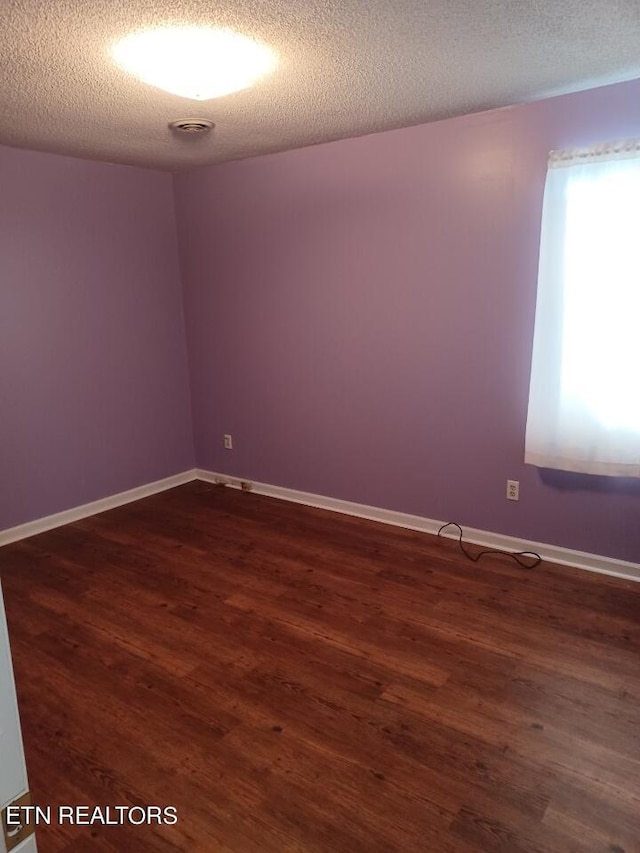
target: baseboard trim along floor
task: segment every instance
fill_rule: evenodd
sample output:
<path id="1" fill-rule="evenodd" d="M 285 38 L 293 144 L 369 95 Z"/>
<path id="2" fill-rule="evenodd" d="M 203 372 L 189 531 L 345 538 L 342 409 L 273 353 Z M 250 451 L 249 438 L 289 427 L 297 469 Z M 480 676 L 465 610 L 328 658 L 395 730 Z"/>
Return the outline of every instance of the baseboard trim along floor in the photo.
<path id="1" fill-rule="evenodd" d="M 80 506 L 4 530 L 0 532 L 0 546 L 5 545 L 149 496 L 195 480 L 219 484 L 238 489 L 245 488 L 257 494 L 432 534 L 436 534 L 445 522 L 278 486 L 246 480 L 202 469 L 191 469 L 181 473 Z M 574 550 L 558 546 L 524 540 L 501 534 L 464 527 L 465 541 L 477 545 L 511 551 L 536 551 L 543 559 L 559 564 L 640 582 L 640 564 Z M 457 533 L 444 533 L 452 538 L 457 538 Z"/>
<path id="2" fill-rule="evenodd" d="M 14 542 L 126 504 L 175 487 L 194 480 L 196 476 L 195 469 L 187 471 L 82 505 L 75 507 L 10 528 L 0 532 L 0 546 Z"/>
<path id="3" fill-rule="evenodd" d="M 432 534 L 436 534 L 445 521 L 436 520 L 300 491 L 241 479 L 196 468 L 196 478 L 206 482 L 221 483 L 234 488 L 250 488 L 254 493 L 376 521 Z M 557 546 L 520 539 L 497 533 L 464 527 L 465 542 L 508 551 L 535 551 L 545 560 L 563 565 L 640 582 L 640 564 L 587 553 Z M 442 532 L 450 538 L 457 538 L 457 532 Z"/>

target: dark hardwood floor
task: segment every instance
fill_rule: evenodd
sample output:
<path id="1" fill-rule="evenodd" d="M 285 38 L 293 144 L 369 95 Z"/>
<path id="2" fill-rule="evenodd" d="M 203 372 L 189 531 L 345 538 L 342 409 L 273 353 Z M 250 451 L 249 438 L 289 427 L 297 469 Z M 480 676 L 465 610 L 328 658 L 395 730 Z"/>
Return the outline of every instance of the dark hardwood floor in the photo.
<path id="1" fill-rule="evenodd" d="M 37 804 L 172 805 L 179 810 L 176 826 L 40 827 L 39 851 L 199 851 L 229 853 L 329 853 L 519 851 L 629 853 L 640 850 L 640 585 L 546 564 L 529 573 L 496 556 L 474 565 L 460 555 L 454 542 L 197 482 L 3 548 L 0 559 L 31 786 Z"/>

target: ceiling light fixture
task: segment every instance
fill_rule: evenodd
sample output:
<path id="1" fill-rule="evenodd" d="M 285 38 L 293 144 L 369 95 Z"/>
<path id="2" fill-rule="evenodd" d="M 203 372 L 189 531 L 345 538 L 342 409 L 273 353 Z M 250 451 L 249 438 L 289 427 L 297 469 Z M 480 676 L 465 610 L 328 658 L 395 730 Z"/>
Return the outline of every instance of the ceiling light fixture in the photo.
<path id="1" fill-rule="evenodd" d="M 205 27 L 180 26 L 153 29 L 131 33 L 116 43 L 112 49 L 113 57 L 119 66 L 142 81 L 176 95 L 195 100 L 206 100 L 223 96 L 249 87 L 260 78 L 273 71 L 277 64 L 276 53 L 267 46 L 230 30 Z"/>

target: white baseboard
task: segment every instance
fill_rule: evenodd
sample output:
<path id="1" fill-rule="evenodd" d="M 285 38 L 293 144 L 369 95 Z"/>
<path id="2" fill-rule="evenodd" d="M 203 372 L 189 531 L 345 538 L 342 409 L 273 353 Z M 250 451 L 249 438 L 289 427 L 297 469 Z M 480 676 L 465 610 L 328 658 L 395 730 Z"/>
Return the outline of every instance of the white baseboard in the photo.
<path id="1" fill-rule="evenodd" d="M 243 483 L 255 493 L 276 498 L 427 533 L 435 535 L 445 522 L 380 508 L 262 483 L 252 482 L 196 468 L 195 477 L 205 482 L 220 483 L 240 489 Z M 501 534 L 464 527 L 464 538 L 466 542 L 507 551 L 532 551 L 538 553 L 544 560 L 563 565 L 640 582 L 640 564 L 536 542 L 524 540 Z M 442 532 L 449 538 L 457 538 L 457 533 Z"/>
<path id="2" fill-rule="evenodd" d="M 246 488 L 258 494 L 431 534 L 436 534 L 445 522 L 287 488 L 249 481 L 201 469 L 191 469 L 176 475 L 52 515 L 29 522 L 0 532 L 0 546 L 5 545 L 149 496 L 195 480 L 223 484 L 237 489 Z M 640 582 L 640 564 L 573 550 L 567 548 L 524 540 L 501 534 L 470 528 L 464 528 L 464 541 L 486 547 L 512 551 L 535 551 L 545 560 L 559 564 Z M 455 533 L 444 533 L 450 538 L 457 538 Z"/>
<path id="3" fill-rule="evenodd" d="M 192 469 L 187 471 L 150 483 L 86 504 L 79 506 L 4 530 L 0 532 L 0 546 L 8 544 L 70 523 L 178 486 L 196 479 L 196 471 Z"/>

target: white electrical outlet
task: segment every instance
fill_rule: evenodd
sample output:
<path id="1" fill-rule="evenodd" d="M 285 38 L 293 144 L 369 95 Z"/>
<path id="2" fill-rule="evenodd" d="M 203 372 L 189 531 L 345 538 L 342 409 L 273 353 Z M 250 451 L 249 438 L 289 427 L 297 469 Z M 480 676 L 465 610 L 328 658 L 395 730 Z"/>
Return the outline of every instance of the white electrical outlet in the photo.
<path id="1" fill-rule="evenodd" d="M 517 501 L 519 500 L 519 481 L 508 480 L 506 490 L 506 497 L 508 500 Z"/>
<path id="2" fill-rule="evenodd" d="M 224 434 L 224 445 L 225 449 L 231 450 L 233 446 L 232 439 L 232 435 L 228 434 Z"/>

